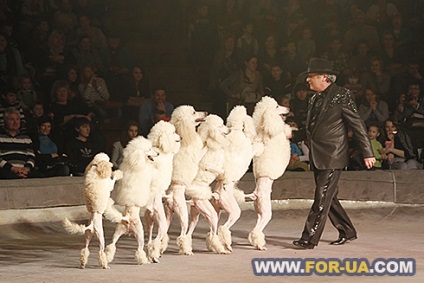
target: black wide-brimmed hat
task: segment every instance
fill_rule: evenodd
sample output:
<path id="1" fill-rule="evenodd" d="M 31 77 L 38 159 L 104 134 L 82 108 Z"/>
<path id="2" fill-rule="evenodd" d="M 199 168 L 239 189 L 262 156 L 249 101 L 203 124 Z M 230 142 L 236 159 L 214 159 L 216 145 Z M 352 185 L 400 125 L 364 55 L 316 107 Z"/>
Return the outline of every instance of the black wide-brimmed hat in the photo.
<path id="1" fill-rule="evenodd" d="M 301 74 L 308 74 L 312 73 L 323 74 L 323 73 L 336 75 L 339 73 L 335 71 L 334 72 L 332 62 L 326 59 L 322 58 L 311 58 L 309 62 L 309 64 L 308 69 L 304 72 Z"/>

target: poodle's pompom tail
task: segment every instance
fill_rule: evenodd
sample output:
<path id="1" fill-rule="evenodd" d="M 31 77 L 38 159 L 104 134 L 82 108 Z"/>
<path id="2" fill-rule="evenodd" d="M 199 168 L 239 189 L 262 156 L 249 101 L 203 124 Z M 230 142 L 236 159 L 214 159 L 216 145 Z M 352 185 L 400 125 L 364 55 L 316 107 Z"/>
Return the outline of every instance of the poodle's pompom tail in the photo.
<path id="1" fill-rule="evenodd" d="M 165 234 L 161 242 L 161 246 L 160 253 L 162 254 L 167 250 L 169 242 L 170 239 L 168 234 Z"/>
<path id="2" fill-rule="evenodd" d="M 99 265 L 100 266 L 104 269 L 109 269 L 107 257 L 104 251 L 99 251 L 98 259 Z"/>
<path id="3" fill-rule="evenodd" d="M 210 231 L 207 235 L 206 240 L 206 246 L 209 251 L 212 251 L 219 254 L 226 254 L 231 253 L 225 249 L 218 236 L 219 235 L 211 234 Z"/>
<path id="4" fill-rule="evenodd" d="M 112 262 L 114 258 L 114 256 L 116 252 L 116 245 L 112 244 L 109 244 L 106 248 L 105 252 L 108 263 Z"/>
<path id="5" fill-rule="evenodd" d="M 186 188 L 186 195 L 190 197 L 191 198 L 193 198 L 201 200 L 208 200 L 212 198 L 212 192 L 210 187 L 209 186 L 209 185 L 192 184 Z"/>
<path id="6" fill-rule="evenodd" d="M 179 252 L 180 254 L 189 255 L 193 255 L 192 248 L 192 238 L 186 235 L 184 236 L 179 236 L 177 239 L 177 245 L 179 248 Z"/>
<path id="7" fill-rule="evenodd" d="M 65 218 L 62 222 L 62 224 L 64 228 L 68 233 L 73 234 L 84 235 L 87 229 L 89 229 L 90 228 L 82 224 L 77 224 L 72 222 L 67 218 Z"/>
<path id="8" fill-rule="evenodd" d="M 159 259 L 161 254 L 161 243 L 160 239 L 154 239 L 151 244 L 148 245 L 148 252 L 150 262 L 159 263 Z"/>
<path id="9" fill-rule="evenodd" d="M 149 261 L 144 250 L 142 249 L 138 249 L 135 254 L 135 258 L 138 265 L 148 264 L 149 262 Z"/>
<path id="10" fill-rule="evenodd" d="M 221 225 L 218 230 L 218 235 L 221 242 L 228 251 L 232 252 L 233 250 L 231 246 L 232 243 L 231 232 L 228 228 L 229 227 L 223 226 Z"/>
<path id="11" fill-rule="evenodd" d="M 234 197 L 236 200 L 236 201 L 239 205 L 245 203 L 245 193 L 241 190 L 235 187 L 234 186 L 233 193 Z"/>
<path id="12" fill-rule="evenodd" d="M 88 258 L 90 254 L 90 252 L 88 248 L 83 248 L 82 250 L 81 248 L 80 255 L 80 268 L 84 269 L 88 261 Z"/>
<path id="13" fill-rule="evenodd" d="M 248 239 L 251 245 L 255 247 L 256 249 L 261 250 L 266 250 L 265 244 L 266 246 L 265 236 L 263 232 L 259 230 L 255 229 L 251 231 L 248 236 Z"/>

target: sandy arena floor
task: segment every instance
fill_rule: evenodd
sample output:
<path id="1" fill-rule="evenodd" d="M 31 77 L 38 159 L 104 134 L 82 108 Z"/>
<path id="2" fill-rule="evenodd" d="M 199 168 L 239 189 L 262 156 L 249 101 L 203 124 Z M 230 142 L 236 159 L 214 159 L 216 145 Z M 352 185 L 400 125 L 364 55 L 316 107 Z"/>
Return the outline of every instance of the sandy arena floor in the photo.
<path id="1" fill-rule="evenodd" d="M 255 226 L 256 214 L 248 208 L 242 212 L 242 216 L 232 229 L 234 253 L 227 255 L 219 255 L 206 251 L 205 236 L 208 230 L 206 222 L 202 217 L 193 237 L 193 248 L 195 255 L 191 256 L 178 255 L 175 242 L 179 229 L 178 223 L 174 220 L 170 232 L 171 241 L 169 248 L 162 258 L 160 263 L 138 266 L 134 258 L 136 243 L 133 237 L 125 236 L 119 241 L 115 260 L 110 264 L 111 270 L 102 270 L 97 264 L 98 240 L 93 240 L 90 247 L 91 254 L 86 270 L 79 269 L 79 252 L 84 244 L 84 236 L 67 235 L 58 221 L 20 223 L 0 225 L 0 282 L 204 282 L 356 282 L 360 280 L 364 282 L 424 282 L 424 206 L 374 205 L 346 203 L 347 210 L 358 231 L 358 239 L 342 246 L 329 246 L 329 242 L 337 238 L 337 232 L 329 222 L 318 247 L 313 250 L 296 250 L 291 242 L 299 238 L 308 211 L 307 206 L 285 209 L 274 209 L 273 218 L 265 230 L 268 251 L 256 251 L 248 243 L 247 238 L 248 232 Z M 386 275 L 381 277 L 377 276 L 273 276 L 259 277 L 254 275 L 251 262 L 252 258 L 337 258 L 342 260 L 346 258 L 365 258 L 371 261 L 377 258 L 414 258 L 416 262 L 416 275 L 404 277 Z M 111 223 L 106 222 L 105 227 L 106 243 L 110 242 L 114 227 Z"/>

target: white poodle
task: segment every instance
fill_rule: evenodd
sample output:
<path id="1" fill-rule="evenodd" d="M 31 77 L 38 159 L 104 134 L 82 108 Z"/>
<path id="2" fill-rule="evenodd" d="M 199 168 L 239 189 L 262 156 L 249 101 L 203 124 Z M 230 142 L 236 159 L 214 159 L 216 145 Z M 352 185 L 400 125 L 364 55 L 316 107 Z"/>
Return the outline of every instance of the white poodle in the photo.
<path id="1" fill-rule="evenodd" d="M 184 105 L 176 108 L 171 116 L 170 123 L 174 125 L 177 133 L 181 138 L 181 147 L 177 154 L 174 156 L 171 186 L 168 191 L 168 199 L 166 207 L 167 220 L 168 228 L 171 222 L 173 213 L 175 213 L 179 219 L 181 226 L 181 231 L 180 235 L 177 239 L 177 244 L 179 248 L 179 253 L 189 255 L 193 254 L 191 248 L 191 241 L 186 235 L 188 227 L 188 211 L 185 196 L 185 190 L 192 182 L 197 174 L 199 162 L 205 153 L 203 143 L 195 128 L 203 121 L 207 114 L 206 112 L 197 112 L 192 106 Z"/>
<path id="2" fill-rule="evenodd" d="M 105 251 L 105 242 L 102 221 L 102 215 L 105 214 L 106 218 L 114 222 L 117 222 L 125 220 L 120 212 L 113 207 L 113 201 L 110 197 L 111 192 L 114 188 L 115 181 L 122 178 L 122 172 L 119 170 L 112 172 L 112 168 L 113 164 L 109 161 L 108 155 L 104 153 L 98 153 L 93 159 L 90 164 L 86 167 L 84 183 L 84 197 L 87 210 L 91 213 L 91 217 L 89 226 L 79 225 L 70 221 L 66 218 L 63 222 L 63 226 L 69 233 L 76 234 L 86 234 L 86 246 L 81 250 L 80 259 L 81 268 L 85 268 L 90 253 L 88 247 L 91 240 L 95 234 L 98 239 L 100 248 L 98 257 L 99 265 L 105 269 L 109 269 Z"/>
<path id="3" fill-rule="evenodd" d="M 156 151 L 152 149 L 152 145 L 150 141 L 141 136 L 139 136 L 130 141 L 123 151 L 123 161 L 119 169 L 123 171 L 123 178 L 117 183 L 118 191 L 116 198 L 116 202 L 121 205 L 125 206 L 125 215 L 128 216 L 129 224 L 118 223 L 113 236 L 112 243 L 107 246 L 106 251 L 107 258 L 110 263 L 113 259 L 116 251 L 116 243 L 123 234 L 133 234 L 137 240 L 138 246 L 135 257 L 138 264 L 144 264 L 149 263 L 144 249 L 144 233 L 142 223 L 140 217 L 140 208 L 146 207 L 150 199 L 151 193 L 151 182 L 156 170 L 153 164 L 155 158 L 159 155 Z"/>
<path id="4" fill-rule="evenodd" d="M 148 234 L 148 252 L 149 260 L 153 262 L 159 262 L 159 258 L 161 254 L 166 248 L 168 242 L 167 231 L 168 227 L 162 199 L 165 195 L 166 191 L 169 187 L 171 182 L 173 157 L 180 150 L 180 136 L 176 134 L 175 127 L 168 122 L 160 121 L 154 125 L 147 138 L 152 142 L 153 149 L 158 152 L 159 156 L 155 158 L 154 165 L 157 171 L 153 178 L 151 186 L 151 198 L 147 206 L 145 216 L 147 224 Z M 154 220 L 158 226 L 158 230 L 156 238 L 152 241 L 153 225 Z"/>
<path id="5" fill-rule="evenodd" d="M 244 195 L 242 191 L 236 188 L 236 184 L 247 171 L 254 155 L 261 154 L 263 150 L 263 144 L 255 141 L 256 133 L 252 117 L 247 114 L 247 109 L 243 106 L 235 106 L 231 111 L 227 119 L 227 127 L 232 131 L 226 136 L 228 145 L 225 150 L 224 174 L 220 175 L 216 184 L 214 198 L 212 202 L 219 215 L 222 209 L 228 213 L 228 218 L 226 222 L 218 228 L 218 234 L 222 242 L 227 250 L 232 251 L 232 242 L 230 229 L 240 217 L 241 211 L 238 203 L 244 201 Z"/>
<path id="6" fill-rule="evenodd" d="M 193 206 L 191 210 L 191 222 L 187 236 L 191 238 L 198 220 L 199 212 L 209 221 L 210 231 L 207 236 L 206 241 L 208 250 L 223 254 L 229 253 L 222 244 L 217 234 L 218 230 L 218 215 L 210 201 L 212 197 L 212 191 L 210 187 L 211 183 L 221 174 L 223 174 L 224 160 L 225 162 L 224 150 L 227 145 L 227 141 L 225 137 L 230 131 L 224 124 L 222 119 L 216 115 L 210 115 L 205 118 L 205 122 L 198 127 L 198 132 L 207 150 L 200 162 L 198 172 L 192 184 L 187 187 L 186 192 L 187 196 L 191 197 L 193 202 Z"/>
<path id="7" fill-rule="evenodd" d="M 264 151 L 258 156 L 253 156 L 253 169 L 256 182 L 256 186 L 254 191 L 251 195 L 254 200 L 254 206 L 258 217 L 256 225 L 250 233 L 248 238 L 250 243 L 259 250 L 266 250 L 265 246 L 266 242 L 263 230 L 272 218 L 271 195 L 273 181 L 281 176 L 284 172 L 289 162 L 290 156 L 290 144 L 289 139 L 291 136 L 291 127 L 284 122 L 285 118 L 284 115 L 289 113 L 289 109 L 279 105 L 273 98 L 265 96 L 256 105 L 253 114 L 254 121 L 258 139 L 264 143 Z"/>

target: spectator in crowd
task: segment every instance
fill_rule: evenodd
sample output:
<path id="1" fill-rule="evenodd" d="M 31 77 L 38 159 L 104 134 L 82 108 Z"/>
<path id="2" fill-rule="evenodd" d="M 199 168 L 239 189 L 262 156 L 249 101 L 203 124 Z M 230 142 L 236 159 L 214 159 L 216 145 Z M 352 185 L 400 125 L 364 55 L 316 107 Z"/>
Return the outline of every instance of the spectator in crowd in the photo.
<path id="1" fill-rule="evenodd" d="M 240 57 L 241 58 L 245 58 L 248 56 L 253 55 L 257 55 L 259 50 L 259 44 L 257 39 L 253 32 L 254 30 L 254 25 L 252 22 L 248 21 L 244 23 L 243 28 L 243 32 L 241 36 L 237 39 L 237 47 L 239 51 Z"/>
<path id="2" fill-rule="evenodd" d="M 126 126 L 121 133 L 120 138 L 119 140 L 114 143 L 113 144 L 112 152 L 111 157 L 111 161 L 113 164 L 115 169 L 119 169 L 119 167 L 123 160 L 123 150 L 126 146 L 131 140 L 139 135 L 139 127 L 137 122 L 131 120 L 127 122 Z"/>
<path id="3" fill-rule="evenodd" d="M 55 28 L 62 31 L 66 34 L 72 31 L 76 28 L 77 24 L 77 18 L 74 12 L 73 11 L 73 5 L 71 0 L 61 0 L 59 4 L 58 10 L 54 13 L 53 20 L 53 24 L 54 28 Z"/>
<path id="4" fill-rule="evenodd" d="M 373 4 L 370 5 L 366 11 L 366 19 L 369 24 L 374 26 L 380 29 L 387 27 L 390 22 L 391 17 L 399 13 L 397 7 L 392 3 L 386 0 L 375 0 Z"/>
<path id="5" fill-rule="evenodd" d="M 171 103 L 166 100 L 166 91 L 164 87 L 155 88 L 151 99 L 140 107 L 139 116 L 140 133 L 146 138 L 151 129 L 158 120 L 156 115 L 160 110 L 164 116 L 169 120 L 174 109 L 174 107 Z"/>
<path id="6" fill-rule="evenodd" d="M 64 80 L 68 83 L 70 92 L 69 99 L 72 101 L 77 101 L 80 103 L 84 102 L 80 92 L 79 91 L 78 87 L 80 83 L 80 79 L 78 73 L 78 68 L 74 65 L 70 65 L 65 68 L 64 76 Z"/>
<path id="7" fill-rule="evenodd" d="M 393 111 L 396 105 L 392 104 L 396 101 L 396 99 L 401 93 L 405 93 L 409 86 L 413 82 L 419 82 L 420 88 L 424 88 L 424 81 L 421 69 L 421 66 L 418 58 L 412 57 L 407 62 L 405 70 L 401 72 L 397 75 L 394 78 L 393 92 L 394 96 L 393 103 L 389 105 L 391 111 Z"/>
<path id="8" fill-rule="evenodd" d="M 255 104 L 264 96 L 263 81 L 262 74 L 257 69 L 258 60 L 256 55 L 251 55 L 246 57 L 243 68 L 238 71 L 234 72 L 220 83 L 220 89 L 227 97 L 228 105 L 228 109 L 232 109 L 234 105 L 241 104 L 246 106 L 248 114 L 252 114 Z"/>
<path id="9" fill-rule="evenodd" d="M 382 161 L 381 156 L 382 148 L 383 148 L 379 140 L 377 139 L 380 137 L 381 131 L 379 125 L 370 123 L 368 127 L 368 136 L 370 140 L 374 155 L 376 159 L 376 161 L 374 165 L 373 164 L 373 168 L 377 169 L 381 169 L 382 166 L 381 161 Z"/>
<path id="10" fill-rule="evenodd" d="M 46 114 L 44 110 L 44 104 L 40 101 L 35 101 L 31 106 L 31 107 L 26 116 L 27 124 L 27 134 L 30 136 L 33 141 L 35 140 L 38 134 L 40 121 L 43 120 L 47 119 L 48 116 Z"/>
<path id="11" fill-rule="evenodd" d="M 20 130 L 25 133 L 27 128 L 26 123 L 27 125 L 26 120 L 25 113 L 17 97 L 16 90 L 16 88 L 10 85 L 5 85 L 7 86 L 3 86 L 3 89 L 2 94 L 0 100 L 0 128 L 1 126 L 2 128 L 5 123 L 4 119 L 3 114 L 6 109 L 11 107 L 16 109 L 20 114 L 20 120 L 19 122 L 20 126 Z"/>
<path id="12" fill-rule="evenodd" d="M 241 30 L 242 22 L 242 14 L 240 2 L 236 0 L 226 0 L 222 2 L 222 6 L 218 7 L 217 20 L 218 31 L 220 36 L 220 39 L 224 40 L 226 34 L 239 34 Z"/>
<path id="13" fill-rule="evenodd" d="M 32 141 L 29 136 L 23 134 L 20 130 L 20 112 L 14 108 L 8 108 L 4 110 L 4 118 L 5 122 L 3 127 L 0 130 L 0 179 L 16 179 L 35 178 L 44 177 L 41 173 L 34 169 L 35 163 L 35 155 Z"/>
<path id="14" fill-rule="evenodd" d="M 232 34 L 226 34 L 223 42 L 223 46 L 215 54 L 214 60 L 213 62 L 209 84 L 209 90 L 211 94 L 214 105 L 214 112 L 223 118 L 226 114 L 226 108 L 225 102 L 226 100 L 225 95 L 219 88 L 219 84 L 231 74 L 239 69 L 239 64 L 240 60 L 238 50 L 236 47 L 236 37 Z"/>
<path id="15" fill-rule="evenodd" d="M 87 118 L 81 117 L 75 121 L 75 129 L 78 135 L 67 143 L 65 153 L 69 158 L 70 163 L 73 165 L 71 173 L 77 176 L 81 176 L 84 175 L 85 169 L 92 160 L 96 154 L 102 151 L 102 149 L 97 143 L 92 141 L 90 136 L 91 130 L 90 122 Z"/>
<path id="16" fill-rule="evenodd" d="M 143 69 L 139 66 L 134 66 L 132 69 L 131 75 L 128 75 L 125 81 L 125 87 L 120 91 L 121 95 L 121 99 L 123 102 L 123 120 L 138 120 L 140 107 L 149 99 L 151 95 L 150 90 L 150 84 L 149 79 Z"/>
<path id="17" fill-rule="evenodd" d="M 20 77 L 19 82 L 19 88 L 17 92 L 17 97 L 20 102 L 21 107 L 25 110 L 23 111 L 29 111 L 30 107 L 32 106 L 34 102 L 38 100 L 38 97 L 33 85 L 31 77 L 27 75 L 24 75 Z"/>
<path id="18" fill-rule="evenodd" d="M 101 29 L 97 27 L 92 25 L 90 19 L 87 15 L 80 15 L 79 18 L 79 25 L 76 31 L 77 37 L 88 36 L 90 40 L 91 45 L 90 46 L 95 50 L 99 51 L 102 49 L 107 47 L 107 43 L 105 35 Z"/>
<path id="19" fill-rule="evenodd" d="M 317 48 L 316 43 L 313 37 L 313 30 L 311 26 L 307 25 L 303 27 L 302 31 L 302 35 L 301 39 L 297 42 L 297 52 L 302 62 L 308 62 L 310 58 L 311 58 L 315 55 L 316 51 Z"/>
<path id="20" fill-rule="evenodd" d="M 293 136 L 290 140 L 290 144 L 291 154 L 288 166 L 287 165 L 287 170 L 292 171 L 310 171 L 309 164 L 301 159 L 304 154 L 302 152 L 299 147 L 297 143 L 293 141 Z M 294 119 L 289 119 L 285 121 L 289 124 L 296 133 L 298 129 L 298 128 L 297 124 Z"/>
<path id="21" fill-rule="evenodd" d="M 381 57 L 384 67 L 385 65 L 385 70 L 389 72 L 392 76 L 398 74 L 403 66 L 403 61 L 404 63 L 407 56 L 404 49 L 402 49 L 395 45 L 394 36 L 391 31 L 385 31 L 382 35 L 382 48 L 380 54 L 379 52 L 379 57 Z"/>
<path id="22" fill-rule="evenodd" d="M 271 67 L 270 75 L 264 77 L 264 90 L 265 94 L 269 96 L 278 97 L 283 95 L 289 97 L 291 96 L 292 86 L 292 80 L 290 75 L 288 72 L 284 72 L 280 64 L 273 64 Z"/>
<path id="23" fill-rule="evenodd" d="M 417 161 L 413 146 L 410 138 L 406 132 L 399 128 L 397 124 L 393 120 L 389 119 L 385 121 L 385 134 L 387 138 L 385 143 L 385 147 L 381 151 L 381 155 L 385 168 L 397 170 L 403 170 L 420 169 L 422 168 L 421 164 Z"/>
<path id="24" fill-rule="evenodd" d="M 39 171 L 43 173 L 45 177 L 65 176 L 69 176 L 70 172 L 70 169 L 67 163 L 69 162 L 66 155 L 59 151 L 60 150 L 50 136 L 52 128 L 52 122 L 50 118 L 45 117 L 39 120 L 38 136 L 34 141 L 34 146 L 36 158 L 36 165 Z"/>
<path id="25" fill-rule="evenodd" d="M 281 64 L 283 59 L 283 54 L 277 47 L 276 37 L 273 35 L 269 35 L 265 38 L 265 42 L 263 46 L 260 46 L 258 53 L 259 70 L 263 72 L 264 73 L 270 73 L 271 71 L 271 66 L 275 64 Z"/>
<path id="26" fill-rule="evenodd" d="M 412 48 L 413 44 L 412 32 L 411 32 L 410 28 L 405 27 L 403 23 L 403 18 L 402 16 L 399 12 L 398 14 L 394 14 L 391 18 L 391 26 L 389 29 L 394 36 L 394 45 L 399 48 L 403 50 L 406 54 L 410 54 L 413 50 Z"/>
<path id="27" fill-rule="evenodd" d="M 333 66 L 334 70 L 338 72 L 340 79 L 340 80 L 344 79 L 346 75 L 346 71 L 349 69 L 349 65 L 350 59 L 349 54 L 342 49 L 343 45 L 343 44 L 342 40 L 338 37 L 333 37 L 335 38 L 330 39 L 328 45 L 325 52 L 323 53 L 321 57 L 330 60 L 333 64 Z"/>
<path id="28" fill-rule="evenodd" d="M 292 99 L 291 100 L 291 109 L 293 112 L 296 118 L 299 122 L 299 126 L 302 126 L 302 128 L 306 125 L 307 113 L 308 109 L 309 97 L 310 97 L 309 92 L 309 88 L 307 84 L 303 83 L 298 83 L 294 88 L 293 92 L 294 94 Z"/>
<path id="29" fill-rule="evenodd" d="M 365 100 L 359 105 L 358 109 L 359 115 L 366 124 L 375 123 L 382 126 L 389 116 L 388 104 L 384 101 L 379 98 L 378 92 L 376 88 L 371 86 L 365 88 Z"/>
<path id="30" fill-rule="evenodd" d="M 16 87 L 18 82 L 19 77 L 26 73 L 22 60 L 21 54 L 19 50 L 13 47 L 8 44 L 8 39 L 6 35 L 0 33 L 0 83 L 3 85 L 12 83 Z"/>
<path id="31" fill-rule="evenodd" d="M 348 71 L 347 74 L 347 81 L 343 86 L 351 91 L 357 105 L 363 104 L 362 103 L 364 99 L 364 89 L 363 85 L 359 82 L 359 76 L 356 72 L 352 71 Z"/>
<path id="32" fill-rule="evenodd" d="M 387 101 L 390 96 L 390 92 L 391 76 L 388 72 L 384 71 L 383 63 L 381 59 L 377 57 L 373 57 L 370 62 L 370 65 L 368 71 L 364 73 L 360 76 L 360 82 L 364 87 L 373 86 L 377 88 L 379 94 L 381 99 Z"/>
<path id="33" fill-rule="evenodd" d="M 91 38 L 87 35 L 82 35 L 79 39 L 78 47 L 73 49 L 73 55 L 75 58 L 77 67 L 82 68 L 87 65 L 92 66 L 95 72 L 100 72 L 103 68 L 103 63 L 99 52 L 91 46 Z"/>
<path id="34" fill-rule="evenodd" d="M 352 48 L 356 46 L 359 41 L 365 39 L 369 44 L 371 52 L 378 52 L 380 48 L 378 31 L 374 26 L 366 24 L 365 19 L 366 21 L 365 14 L 362 10 L 358 9 L 354 12 L 354 23 L 352 27 L 345 32 L 344 37 L 344 47 L 347 52 L 353 52 Z"/>
<path id="35" fill-rule="evenodd" d="M 295 80 L 300 73 L 306 68 L 306 63 L 302 61 L 302 60 L 298 54 L 296 45 L 295 41 L 289 40 L 291 41 L 288 41 L 284 48 L 285 50 L 283 54 L 282 65 L 283 70 L 285 70 L 290 73 L 292 80 Z"/>
<path id="36" fill-rule="evenodd" d="M 361 74 L 365 72 L 369 69 L 369 65 L 372 57 L 370 53 L 369 42 L 364 39 L 357 41 L 356 47 L 350 59 L 350 61 L 349 68 L 359 74 Z"/>
<path id="37" fill-rule="evenodd" d="M 107 86 L 104 80 L 96 75 L 95 70 L 91 65 L 86 65 L 82 68 L 81 75 L 81 82 L 78 87 L 80 93 L 85 102 L 89 107 L 91 111 L 95 114 L 97 121 L 103 122 L 107 118 L 107 114 L 106 110 L 103 105 L 103 104 L 109 100 L 110 96 Z"/>

